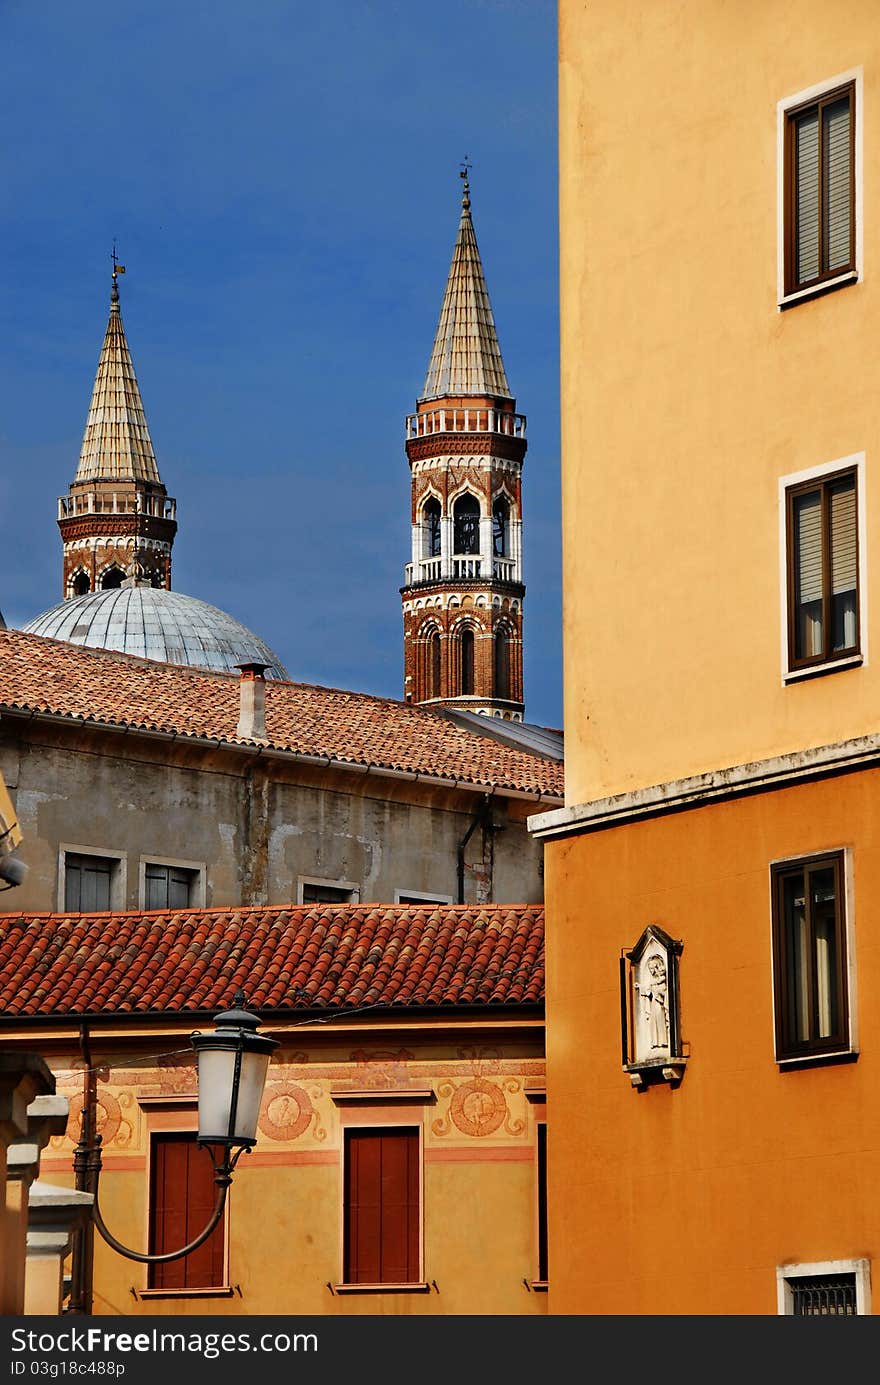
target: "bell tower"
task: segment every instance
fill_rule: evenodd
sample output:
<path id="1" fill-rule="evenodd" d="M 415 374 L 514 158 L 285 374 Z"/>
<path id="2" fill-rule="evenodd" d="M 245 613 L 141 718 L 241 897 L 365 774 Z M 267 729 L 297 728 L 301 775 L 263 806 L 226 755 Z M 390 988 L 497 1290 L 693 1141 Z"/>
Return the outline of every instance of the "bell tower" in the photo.
<path id="1" fill-rule="evenodd" d="M 438 703 L 509 720 L 523 720 L 522 622 L 523 612 L 521 473 L 526 446 L 526 419 L 517 413 L 505 372 L 472 221 L 468 175 L 465 167 L 460 222 L 423 392 L 406 423 L 406 452 L 411 472 L 412 550 L 401 592 L 404 618 L 405 701 Z"/>
<path id="2" fill-rule="evenodd" d="M 58 500 L 58 521 L 63 547 L 63 597 L 79 596 L 104 588 L 120 586 L 132 570 L 148 585 L 169 589 L 171 585 L 171 551 L 177 527 L 175 499 L 168 497 L 160 477 L 120 313 L 118 278 L 126 269 L 118 263 L 114 247 L 109 319 L 97 369 L 77 472 L 67 494 Z"/>

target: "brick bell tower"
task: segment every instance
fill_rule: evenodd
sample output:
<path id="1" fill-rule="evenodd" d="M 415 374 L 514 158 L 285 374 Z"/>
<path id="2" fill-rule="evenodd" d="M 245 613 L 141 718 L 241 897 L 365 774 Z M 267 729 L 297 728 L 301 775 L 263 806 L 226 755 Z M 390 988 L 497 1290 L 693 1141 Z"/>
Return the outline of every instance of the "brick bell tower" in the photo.
<path id="1" fill-rule="evenodd" d="M 522 622 L 523 616 L 521 476 L 526 444 L 526 421 L 509 390 L 471 216 L 468 177 L 464 170 L 461 218 L 424 388 L 415 413 L 406 419 L 406 451 L 411 471 L 412 553 L 401 592 L 404 618 L 405 700 L 418 703 L 439 703 L 509 720 L 523 720 Z"/>
<path id="2" fill-rule="evenodd" d="M 58 522 L 63 545 L 63 597 L 76 597 L 105 588 L 119 587 L 131 575 L 152 587 L 171 588 L 171 551 L 176 530 L 176 501 L 168 496 L 160 478 L 121 317 L 117 277 L 126 271 L 117 261 L 114 248 L 109 320 L 100 356 L 77 471 L 68 493 L 58 501 Z"/>

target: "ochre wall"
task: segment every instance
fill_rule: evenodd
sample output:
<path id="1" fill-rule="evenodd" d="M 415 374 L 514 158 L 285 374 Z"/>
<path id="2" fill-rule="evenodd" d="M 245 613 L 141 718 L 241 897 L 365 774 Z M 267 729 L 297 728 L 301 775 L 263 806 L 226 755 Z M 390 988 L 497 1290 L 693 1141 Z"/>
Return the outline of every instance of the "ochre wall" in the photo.
<path id="1" fill-rule="evenodd" d="M 880 770 L 873 769 L 546 844 L 547 886 L 553 912 L 547 939 L 550 1314 L 775 1314 L 777 1265 L 880 1255 L 880 814 Z M 855 1002 L 860 1054 L 856 1062 L 781 1072 L 774 1059 L 769 862 L 836 848 L 851 848 L 854 874 Z M 622 1065 L 618 959 L 653 922 L 684 944 L 680 962 L 682 1036 L 689 1059 L 681 1086 L 634 1090 Z"/>
<path id="2" fill-rule="evenodd" d="M 880 141 L 880 28 L 876 0 L 805 0 L 797 5 L 765 0 L 560 0 L 560 186 L 566 799 L 572 803 L 876 730 L 880 663 L 785 688 L 781 677 L 778 478 L 861 452 L 866 454 L 868 535 L 880 527 L 880 489 L 875 478 L 880 419 L 864 368 L 875 358 L 878 314 L 876 227 L 880 221 L 880 181 L 870 173 Z M 860 283 L 781 312 L 777 309 L 777 101 L 859 66 L 863 71 L 865 273 Z M 868 567 L 868 628 L 880 607 L 877 564 Z"/>
<path id="3" fill-rule="evenodd" d="M 540 1033 L 535 1042 L 414 1044 L 405 1037 L 383 1045 L 320 1045 L 312 1029 L 301 1050 L 286 1047 L 271 1068 L 255 1151 L 242 1157 L 228 1203 L 228 1283 L 235 1287 L 232 1297 L 139 1297 L 147 1282 L 146 1268 L 126 1260 L 95 1238 L 95 1312 L 103 1314 L 418 1314 L 543 1314 L 548 1296 L 525 1285 L 537 1278 L 536 1120 L 542 1116 L 544 1067 Z M 342 1129 L 347 1126 L 397 1120 L 403 1105 L 382 1092 L 414 1091 L 405 1121 L 423 1129 L 423 1270 L 429 1293 L 332 1293 L 342 1276 Z M 146 1249 L 148 1229 L 147 1158 L 150 1130 L 196 1129 L 195 1072 L 191 1066 L 135 1067 L 130 1060 L 100 1074 L 98 1094 L 105 1143 L 100 1206 L 114 1236 L 135 1249 Z M 68 1184 L 81 1104 L 81 1078 L 60 1059 L 54 1065 L 60 1091 L 70 1096 L 73 1116 L 66 1136 L 55 1139 L 42 1158 L 42 1177 Z M 370 1100 L 342 1104 L 330 1094 L 348 1088 L 370 1091 Z M 416 1094 L 434 1092 L 427 1103 Z"/>

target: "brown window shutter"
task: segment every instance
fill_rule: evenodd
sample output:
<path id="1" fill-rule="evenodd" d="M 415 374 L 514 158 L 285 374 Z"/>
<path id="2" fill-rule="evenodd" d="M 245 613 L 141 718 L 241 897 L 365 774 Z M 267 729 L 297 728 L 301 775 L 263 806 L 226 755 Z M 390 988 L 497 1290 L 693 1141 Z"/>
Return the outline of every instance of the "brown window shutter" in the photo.
<path id="1" fill-rule="evenodd" d="M 209 1220 L 215 1204 L 216 1188 L 211 1160 L 207 1150 L 198 1147 L 195 1135 L 174 1133 L 154 1135 L 152 1146 L 150 1216 L 150 1252 L 159 1254 L 180 1248 L 199 1233 Z M 224 1282 L 224 1216 L 206 1242 L 182 1259 L 150 1267 L 150 1288 L 205 1288 L 221 1286 Z"/>
<path id="2" fill-rule="evenodd" d="M 345 1165 L 345 1226 L 344 1277 L 346 1283 L 410 1283 L 418 1280 L 420 1211 L 419 1182 L 419 1139 L 417 1129 L 351 1130 L 346 1135 Z"/>

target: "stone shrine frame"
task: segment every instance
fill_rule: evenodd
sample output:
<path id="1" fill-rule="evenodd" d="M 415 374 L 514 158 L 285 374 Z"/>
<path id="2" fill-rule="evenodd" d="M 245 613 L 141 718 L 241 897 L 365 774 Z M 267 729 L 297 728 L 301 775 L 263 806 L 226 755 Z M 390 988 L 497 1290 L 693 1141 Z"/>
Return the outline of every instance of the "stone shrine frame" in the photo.
<path id="1" fill-rule="evenodd" d="M 674 1084 L 681 1082 L 686 1062 L 682 1049 L 680 1030 L 680 998 L 678 959 L 683 949 L 683 943 L 673 939 L 656 924 L 647 927 L 633 948 L 622 953 L 620 959 L 620 981 L 623 1066 L 634 1088 L 644 1088 L 648 1083 L 661 1080 Z"/>

